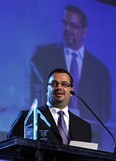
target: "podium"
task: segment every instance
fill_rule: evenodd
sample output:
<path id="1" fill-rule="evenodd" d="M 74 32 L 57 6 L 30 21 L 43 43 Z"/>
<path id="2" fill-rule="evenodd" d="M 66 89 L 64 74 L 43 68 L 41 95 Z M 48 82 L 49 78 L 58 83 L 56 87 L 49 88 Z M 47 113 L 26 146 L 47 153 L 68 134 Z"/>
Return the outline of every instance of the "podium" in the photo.
<path id="1" fill-rule="evenodd" d="M 12 161 L 116 161 L 116 154 L 113 153 L 100 151 L 87 149 L 74 147 L 73 146 L 61 145 L 51 144 L 39 142 L 35 140 L 25 139 L 18 137 L 13 137 L 13 138 L 0 142 L 0 159 Z"/>

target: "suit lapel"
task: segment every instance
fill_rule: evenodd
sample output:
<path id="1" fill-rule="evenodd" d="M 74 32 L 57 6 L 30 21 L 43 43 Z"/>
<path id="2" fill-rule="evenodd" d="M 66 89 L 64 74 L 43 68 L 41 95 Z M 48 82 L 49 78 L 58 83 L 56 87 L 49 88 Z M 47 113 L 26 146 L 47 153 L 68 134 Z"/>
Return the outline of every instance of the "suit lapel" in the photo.
<path id="1" fill-rule="evenodd" d="M 42 108 L 40 110 L 44 116 L 45 116 L 47 120 L 51 125 L 51 130 L 55 131 L 59 136 L 60 134 L 58 130 L 58 128 L 51 113 L 47 105 L 44 106 L 42 106 Z"/>

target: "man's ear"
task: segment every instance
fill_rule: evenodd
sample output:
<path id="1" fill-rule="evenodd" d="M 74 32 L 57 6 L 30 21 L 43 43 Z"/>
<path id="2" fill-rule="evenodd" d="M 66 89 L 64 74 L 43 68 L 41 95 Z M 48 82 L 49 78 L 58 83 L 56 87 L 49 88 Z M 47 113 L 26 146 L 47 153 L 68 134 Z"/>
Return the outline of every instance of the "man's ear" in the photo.
<path id="1" fill-rule="evenodd" d="M 74 91 L 74 90 L 73 86 L 70 91 Z M 70 94 L 71 97 L 74 95 Z"/>

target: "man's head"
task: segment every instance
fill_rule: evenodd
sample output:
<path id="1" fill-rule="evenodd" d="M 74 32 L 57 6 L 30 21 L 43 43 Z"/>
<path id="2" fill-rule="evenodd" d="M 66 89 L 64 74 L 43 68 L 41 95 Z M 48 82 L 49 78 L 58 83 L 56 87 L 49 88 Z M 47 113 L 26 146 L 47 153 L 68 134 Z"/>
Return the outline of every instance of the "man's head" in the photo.
<path id="1" fill-rule="evenodd" d="M 82 46 L 85 35 L 86 37 L 87 24 L 87 20 L 85 15 L 84 14 L 78 7 L 74 6 L 67 6 L 64 10 L 63 23 L 63 27 L 64 39 L 66 46 L 73 49 L 74 50 L 76 50 Z"/>
<path id="2" fill-rule="evenodd" d="M 71 94 L 70 93 L 71 90 L 73 90 L 73 81 L 72 77 L 66 70 L 62 69 L 57 69 L 53 70 L 49 75 L 48 78 L 47 95 L 47 101 L 51 103 L 54 106 L 58 108 L 62 109 L 68 105 L 70 98 Z"/>

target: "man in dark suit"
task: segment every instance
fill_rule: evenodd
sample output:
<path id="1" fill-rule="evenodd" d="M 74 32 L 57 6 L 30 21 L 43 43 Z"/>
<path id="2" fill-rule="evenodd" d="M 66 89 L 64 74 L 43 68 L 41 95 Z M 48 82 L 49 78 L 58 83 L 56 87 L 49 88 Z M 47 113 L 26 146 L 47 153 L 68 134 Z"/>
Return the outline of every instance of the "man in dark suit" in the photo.
<path id="1" fill-rule="evenodd" d="M 47 103 L 43 106 L 38 108 L 45 117 L 51 126 L 49 126 L 41 119 L 38 120 L 39 124 L 38 129 L 41 130 L 49 130 L 49 141 L 50 143 L 59 144 L 69 144 L 70 140 L 74 140 L 81 141 L 90 142 L 91 140 L 91 127 L 89 123 L 83 120 L 79 117 L 78 117 L 69 111 L 68 106 L 69 101 L 71 96 L 70 91 L 73 91 L 73 80 L 71 76 L 66 70 L 62 69 L 55 69 L 55 70 L 51 72 L 48 78 L 47 85 Z M 12 126 L 8 134 L 8 138 L 15 136 L 25 137 L 24 136 L 24 121 L 27 115 L 28 111 L 21 111 Z M 59 111 L 63 111 L 64 115 L 63 115 L 65 122 L 67 134 L 66 135 L 67 142 L 63 142 L 62 134 L 60 134 L 60 130 L 58 128 L 58 121 L 59 117 L 58 113 Z"/>
<path id="2" fill-rule="evenodd" d="M 38 100 L 40 105 L 44 103 L 46 99 L 45 98 L 47 74 L 52 70 L 56 68 L 64 68 L 70 72 L 70 68 L 72 57 L 71 53 L 74 52 L 77 54 L 77 61 L 79 68 L 78 74 L 79 76 L 78 85 L 78 89 L 75 89 L 75 93 L 79 95 L 92 109 L 103 122 L 107 122 L 110 116 L 111 92 L 111 85 L 109 73 L 108 69 L 105 65 L 86 50 L 83 44 L 84 37 L 86 36 L 87 28 L 87 21 L 86 17 L 82 11 L 78 8 L 74 6 L 67 6 L 64 11 L 63 24 L 64 43 L 56 43 L 45 45 L 40 45 L 32 57 L 30 65 L 31 68 L 30 73 L 30 105 L 35 98 L 39 99 Z M 79 116 L 88 120 L 96 121 L 95 117 L 91 115 L 87 108 L 83 104 L 79 99 L 78 104 Z M 70 107 L 75 114 L 76 114 L 76 110 L 74 110 Z"/>
<path id="3" fill-rule="evenodd" d="M 38 122 L 38 140 L 42 142 L 41 135 L 41 131 L 48 131 L 47 134 L 47 141 L 52 144 L 56 144 L 60 145 L 64 144 L 68 145 L 69 144 L 71 140 L 79 141 L 90 142 L 92 138 L 91 127 L 89 123 L 77 116 L 70 112 L 68 108 L 68 104 L 71 96 L 70 91 L 73 91 L 73 80 L 70 74 L 65 70 L 60 68 L 61 69 L 56 69 L 50 73 L 47 83 L 47 94 L 46 92 L 47 98 L 47 102 L 44 106 L 40 107 L 38 107 L 39 110 L 43 115 L 45 119 L 41 119 L 41 116 L 39 117 Z M 76 155 L 68 153 L 57 153 L 53 152 L 55 149 L 51 151 L 39 149 L 38 152 L 40 153 L 35 153 L 39 155 L 35 155 L 32 157 L 37 157 L 37 160 L 47 161 L 51 161 L 55 160 L 58 161 L 62 161 L 67 160 L 76 161 L 77 159 Z M 10 138 L 14 136 L 24 137 L 24 122 L 26 117 L 28 113 L 28 111 L 21 111 L 12 126 L 8 134 L 8 138 Z M 29 155 L 33 155 L 32 151 L 33 150 L 29 151 Z M 45 122 L 49 122 L 49 126 L 48 127 L 48 123 Z M 44 120 L 46 119 L 47 121 Z"/>

